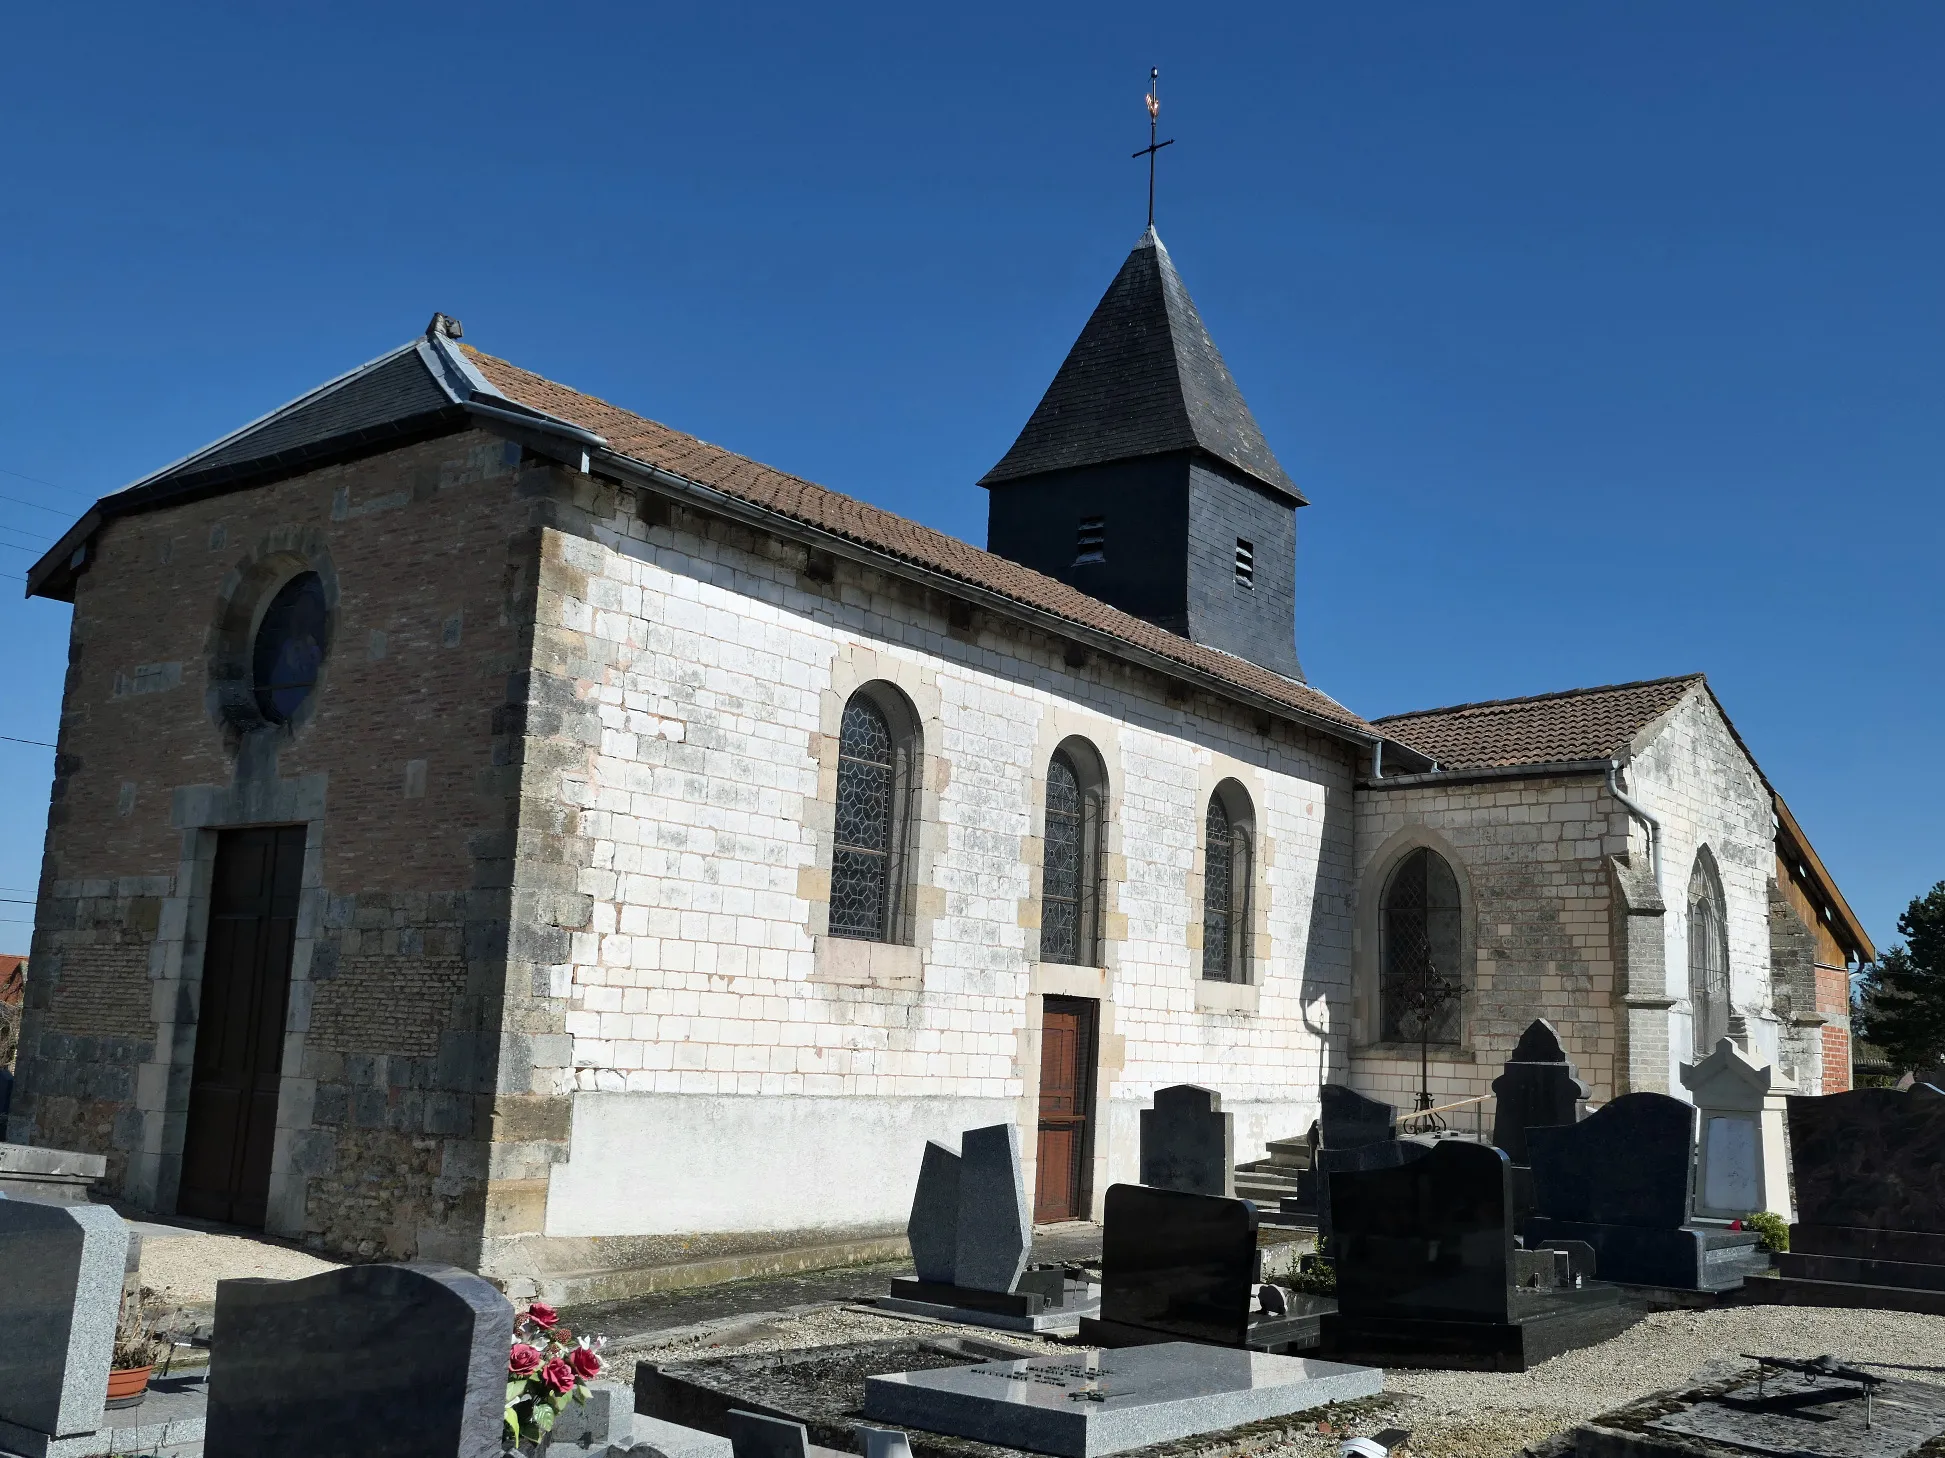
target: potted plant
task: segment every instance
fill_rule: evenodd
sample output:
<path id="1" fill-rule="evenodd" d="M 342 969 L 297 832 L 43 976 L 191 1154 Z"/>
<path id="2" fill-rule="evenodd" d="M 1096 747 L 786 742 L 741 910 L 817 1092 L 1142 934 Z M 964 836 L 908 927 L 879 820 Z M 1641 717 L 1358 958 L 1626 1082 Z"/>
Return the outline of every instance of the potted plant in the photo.
<path id="1" fill-rule="evenodd" d="M 605 1339 L 575 1337 L 551 1306 L 534 1301 L 515 1318 L 508 1368 L 503 1438 L 509 1451 L 538 1454 L 545 1446 L 558 1416 L 569 1403 L 586 1404 L 589 1384 L 604 1368 L 597 1354 Z"/>
<path id="2" fill-rule="evenodd" d="M 107 1393 L 107 1408 L 135 1407 L 144 1398 L 154 1365 L 169 1349 L 169 1342 L 155 1333 L 156 1318 L 147 1311 L 143 1298 L 149 1294 L 145 1289 L 136 1299 L 125 1300 L 118 1316 Z"/>

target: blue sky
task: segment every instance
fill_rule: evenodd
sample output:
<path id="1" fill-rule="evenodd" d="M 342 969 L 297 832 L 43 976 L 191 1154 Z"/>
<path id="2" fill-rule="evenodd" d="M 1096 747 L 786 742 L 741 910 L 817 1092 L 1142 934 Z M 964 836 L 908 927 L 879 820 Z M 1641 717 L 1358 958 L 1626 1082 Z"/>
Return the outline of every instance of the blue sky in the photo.
<path id="1" fill-rule="evenodd" d="M 463 319 L 470 342 L 675 425 L 983 544 L 984 496 L 971 483 L 1003 452 L 1142 226 L 1147 67 L 1164 67 L 1159 227 L 1275 450 L 1314 503 L 1300 515 L 1299 649 L 1314 683 L 1365 714 L 1702 669 L 1880 942 L 1907 900 L 1945 875 L 1945 779 L 1926 768 L 1940 741 L 1945 339 L 1944 7 L 1753 4 L 1100 6 L 105 6 L 17 9 L 0 63 L 0 487 L 0 571 L 15 573 L 89 501 L 417 332 L 436 308 Z M 0 596 L 1 735 L 54 739 L 69 609 Z M 0 898 L 29 897 L 39 869 L 51 751 L 0 740 Z M 27 946 L 27 922 L 0 918 L 0 948 Z"/>

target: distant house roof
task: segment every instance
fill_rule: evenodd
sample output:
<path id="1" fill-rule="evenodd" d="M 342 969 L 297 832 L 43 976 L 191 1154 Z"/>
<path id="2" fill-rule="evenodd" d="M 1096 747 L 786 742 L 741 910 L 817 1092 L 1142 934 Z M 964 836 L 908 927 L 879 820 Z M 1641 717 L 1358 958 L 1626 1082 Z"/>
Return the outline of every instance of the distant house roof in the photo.
<path id="1" fill-rule="evenodd" d="M 1443 769 L 1482 769 L 1618 758 L 1641 730 L 1674 707 L 1691 688 L 1706 681 L 1700 673 L 1667 678 L 1557 692 L 1524 698 L 1480 702 L 1387 716 L 1371 721 L 1390 736 L 1436 760 Z"/>
<path id="2" fill-rule="evenodd" d="M 1047 472 L 1198 449 L 1228 463 L 1279 496 L 1299 506 L 1305 501 L 1271 450 L 1157 234 L 1151 227 L 1133 249 L 1088 321 L 1014 444 L 980 483 L 992 486 Z"/>
<path id="3" fill-rule="evenodd" d="M 0 1005 L 19 1006 L 24 1000 L 24 980 L 29 958 L 25 955 L 9 954 L 0 954 Z"/>
<path id="4" fill-rule="evenodd" d="M 1138 619 L 1049 577 L 905 518 L 689 436 L 456 342 L 456 326 L 437 315 L 425 335 L 327 383 L 205 448 L 97 502 L 29 571 L 27 593 L 70 601 L 94 533 L 115 516 L 254 485 L 473 426 L 564 440 L 582 469 L 644 475 L 659 487 L 698 487 L 721 503 L 743 503 L 775 530 L 795 522 L 835 549 L 852 542 L 892 570 L 918 569 L 912 575 L 965 585 L 969 592 L 1111 653 L 1180 673 L 1185 681 L 1279 711 L 1353 743 L 1374 744 L 1383 736 L 1359 716 L 1310 686 Z"/>

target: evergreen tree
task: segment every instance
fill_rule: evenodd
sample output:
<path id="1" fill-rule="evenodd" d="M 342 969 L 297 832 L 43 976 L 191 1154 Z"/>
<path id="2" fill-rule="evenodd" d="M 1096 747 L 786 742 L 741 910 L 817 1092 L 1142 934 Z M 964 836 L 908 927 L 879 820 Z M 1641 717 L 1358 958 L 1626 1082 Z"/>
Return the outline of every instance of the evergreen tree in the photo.
<path id="1" fill-rule="evenodd" d="M 1905 944 L 1892 946 L 1864 973 L 1857 1029 L 1860 1036 L 1884 1051 L 1894 1068 L 1914 1070 L 1945 1064 L 1945 880 L 1911 902 L 1896 924 Z"/>

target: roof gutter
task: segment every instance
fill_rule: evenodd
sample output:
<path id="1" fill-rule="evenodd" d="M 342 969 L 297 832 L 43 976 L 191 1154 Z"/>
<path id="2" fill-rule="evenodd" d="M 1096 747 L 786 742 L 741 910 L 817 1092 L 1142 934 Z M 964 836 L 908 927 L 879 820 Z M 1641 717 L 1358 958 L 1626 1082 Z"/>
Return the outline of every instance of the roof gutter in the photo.
<path id="1" fill-rule="evenodd" d="M 1604 760 L 1553 761 L 1527 764 L 1461 767 L 1445 767 L 1415 751 L 1411 751 L 1433 766 L 1428 770 L 1398 774 L 1376 774 L 1359 782 L 1359 788 L 1402 789 L 1435 785 L 1450 785 L 1503 780 L 1597 776 L 1604 774 L 1609 762 Z M 1394 738 L 1385 742 L 1395 750 L 1401 746 Z"/>
<path id="2" fill-rule="evenodd" d="M 1252 692 L 1106 632 L 1057 615 L 960 579 L 738 498 L 605 447 L 596 452 L 599 466 L 697 504 L 707 511 L 892 574 L 1028 623 L 1056 637 L 1085 644 L 1116 658 L 1131 661 L 1225 699 L 1305 725 L 1334 738 L 1373 748 L 1388 741 L 1382 736 L 1334 722 L 1278 700 Z"/>
<path id="3" fill-rule="evenodd" d="M 1653 878 L 1657 894 L 1666 902 L 1662 881 L 1662 834 L 1660 822 L 1648 811 L 1626 795 L 1620 788 L 1618 776 L 1622 765 L 1620 760 L 1609 760 L 1606 773 L 1606 785 L 1610 794 L 1629 814 L 1643 823 L 1649 833 Z"/>

